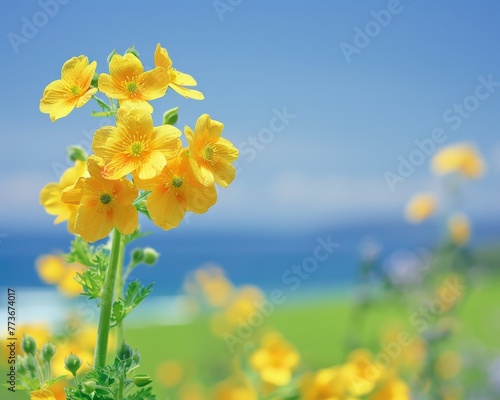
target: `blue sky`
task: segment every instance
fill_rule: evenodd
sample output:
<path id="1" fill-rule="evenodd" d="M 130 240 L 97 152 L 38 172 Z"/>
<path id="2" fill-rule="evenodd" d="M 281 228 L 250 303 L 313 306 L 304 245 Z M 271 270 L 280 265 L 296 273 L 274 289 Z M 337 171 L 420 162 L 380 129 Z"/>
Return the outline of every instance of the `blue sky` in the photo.
<path id="1" fill-rule="evenodd" d="M 413 192 L 439 190 L 439 183 L 428 170 L 429 157 L 391 191 L 386 181 L 386 171 L 397 172 L 401 157 L 406 159 L 418 148 L 414 141 L 430 139 L 434 129 L 443 128 L 447 138 L 435 148 L 462 141 L 475 142 L 489 166 L 485 179 L 469 183 L 466 194 L 467 209 L 475 218 L 500 218 L 499 193 L 500 163 L 500 83 L 500 44 L 500 4 L 493 0 L 474 2 L 403 0 L 356 2 L 349 0 L 299 2 L 258 0 L 182 1 L 39 1 L 10 2 L 2 15 L 1 65 L 3 94 L 0 98 L 3 112 L 0 212 L 1 224 L 49 228 L 52 220 L 37 203 L 40 189 L 48 182 L 57 180 L 61 165 L 65 165 L 65 147 L 75 143 L 88 143 L 89 136 L 102 122 L 89 116 L 93 103 L 54 123 L 37 109 L 45 85 L 59 77 L 61 65 L 70 57 L 84 54 L 97 61 L 99 72 L 107 72 L 106 57 L 114 49 L 120 52 L 135 44 L 147 69 L 153 66 L 153 51 L 158 41 L 167 48 L 177 69 L 194 75 L 206 98 L 203 102 L 185 99 L 170 91 L 165 98 L 153 102 L 155 123 L 159 124 L 164 110 L 180 105 L 179 127 L 192 124 L 204 112 L 225 123 L 224 135 L 242 150 L 238 177 L 229 189 L 219 191 L 219 203 L 206 215 L 190 217 L 190 229 L 308 229 L 363 220 L 402 219 L 402 207 Z M 472 110 L 457 120 L 455 107 L 466 101 Z M 474 101 L 477 86 L 488 80 L 495 82 L 480 91 L 486 99 Z M 347 58 L 340 47 L 352 49 L 367 33 L 362 44 Z M 28 25 L 38 23 L 31 32 Z"/>

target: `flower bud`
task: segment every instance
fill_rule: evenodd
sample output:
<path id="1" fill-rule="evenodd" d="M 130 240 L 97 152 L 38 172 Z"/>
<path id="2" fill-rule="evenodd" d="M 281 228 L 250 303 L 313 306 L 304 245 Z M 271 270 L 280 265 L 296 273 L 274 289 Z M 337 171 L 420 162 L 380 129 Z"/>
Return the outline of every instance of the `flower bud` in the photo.
<path id="1" fill-rule="evenodd" d="M 25 366 L 27 370 L 32 374 L 30 375 L 35 375 L 37 370 L 37 362 L 34 356 L 32 355 L 28 355 L 26 359 Z"/>
<path id="2" fill-rule="evenodd" d="M 125 341 L 123 341 L 121 346 L 120 347 L 117 352 L 117 357 L 121 360 L 127 360 L 132 358 L 133 356 L 133 352 L 132 348 L 125 343 Z"/>
<path id="3" fill-rule="evenodd" d="M 96 381 L 92 380 L 88 381 L 87 381 L 82 384 L 83 390 L 86 394 L 92 394 L 95 390 L 97 385 Z"/>
<path id="4" fill-rule="evenodd" d="M 143 261 L 144 257 L 144 253 L 143 249 L 139 248 L 137 248 L 132 251 L 132 260 L 134 264 L 139 264 Z"/>
<path id="5" fill-rule="evenodd" d="M 81 366 L 82 362 L 82 360 L 77 356 L 72 353 L 66 357 L 65 360 L 65 368 L 75 376 L 76 376 L 76 373 Z"/>
<path id="6" fill-rule="evenodd" d="M 86 161 L 88 157 L 88 155 L 84 149 L 80 146 L 77 145 L 67 146 L 67 154 L 70 160 L 74 162 L 78 160 L 82 161 Z"/>
<path id="7" fill-rule="evenodd" d="M 176 107 L 166 111 L 163 116 L 163 124 L 166 125 L 174 125 L 178 120 L 178 108 L 180 107 Z"/>
<path id="8" fill-rule="evenodd" d="M 17 372 L 21 375 L 25 375 L 27 372 L 26 364 L 26 360 L 22 357 L 18 355 L 17 357 L 16 364 L 16 368 Z"/>
<path id="9" fill-rule="evenodd" d="M 147 265 L 151 266 L 155 264 L 160 255 L 157 251 L 152 248 L 148 247 L 144 248 L 144 263 Z"/>
<path id="10" fill-rule="evenodd" d="M 21 341 L 21 345 L 22 349 L 27 355 L 31 355 L 34 356 L 36 352 L 37 348 L 36 342 L 34 338 L 28 335 L 24 334 L 23 333 L 23 337 Z"/>
<path id="11" fill-rule="evenodd" d="M 109 64 L 113 56 L 117 54 L 116 50 L 115 49 L 108 55 L 107 60 L 108 64 Z"/>
<path id="12" fill-rule="evenodd" d="M 98 87 L 98 83 L 99 75 L 96 71 L 94 74 L 91 82 L 91 86 L 98 88 L 96 87 Z"/>
<path id="13" fill-rule="evenodd" d="M 138 58 L 139 58 L 139 52 L 134 48 L 136 47 L 132 46 L 128 48 L 125 53 L 129 53 L 132 54 Z"/>
<path id="14" fill-rule="evenodd" d="M 139 375 L 134 376 L 133 380 L 134 384 L 138 387 L 142 387 L 146 386 L 152 382 L 152 380 L 150 377 L 150 376 L 143 374 Z"/>
<path id="15" fill-rule="evenodd" d="M 139 365 L 141 361 L 141 357 L 140 354 L 137 349 L 136 349 L 133 354 L 133 360 L 136 365 Z"/>
<path id="16" fill-rule="evenodd" d="M 41 350 L 41 355 L 42 359 L 46 361 L 46 362 L 50 362 L 56 351 L 56 349 L 54 345 L 53 346 L 50 342 L 46 342 L 48 343 L 45 343 Z"/>

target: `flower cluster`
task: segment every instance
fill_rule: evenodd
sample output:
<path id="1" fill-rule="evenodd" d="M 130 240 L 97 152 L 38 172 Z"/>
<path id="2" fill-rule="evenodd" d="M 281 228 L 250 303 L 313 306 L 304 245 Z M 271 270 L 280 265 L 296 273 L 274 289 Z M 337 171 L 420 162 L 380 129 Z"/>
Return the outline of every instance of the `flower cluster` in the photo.
<path id="1" fill-rule="evenodd" d="M 184 87 L 197 85 L 190 75 L 174 70 L 168 52 L 158 44 L 154 56 L 155 68 L 146 72 L 134 48 L 122 56 L 113 52 L 109 60 L 109 73 L 95 74 L 97 64 L 84 56 L 74 57 L 64 64 L 60 79 L 47 85 L 39 108 L 54 121 L 67 115 L 76 107 L 81 107 L 93 97 L 104 111 L 93 115 L 116 115 L 116 126 L 104 126 L 96 131 L 92 143 L 93 156 L 77 159 L 74 166 L 65 171 L 58 183 L 49 183 L 41 192 L 40 201 L 48 213 L 57 216 L 55 223 L 68 221 L 68 230 L 81 236 L 85 241 L 94 242 L 107 236 L 114 227 L 123 234 L 132 234 L 138 225 L 138 211 L 143 212 L 160 227 L 166 230 L 177 227 L 187 212 L 204 213 L 218 200 L 215 184 L 227 188 L 234 178 L 236 170 L 232 163 L 238 158 L 238 151 L 231 142 L 222 137 L 223 124 L 204 114 L 199 117 L 193 130 L 188 125 L 183 129 L 188 144 L 183 148 L 180 130 L 167 121 L 163 125 L 154 126 L 150 101 L 164 96 L 169 87 L 186 97 L 200 100 L 204 98 L 201 92 Z M 95 96 L 98 90 L 110 98 L 109 105 Z"/>

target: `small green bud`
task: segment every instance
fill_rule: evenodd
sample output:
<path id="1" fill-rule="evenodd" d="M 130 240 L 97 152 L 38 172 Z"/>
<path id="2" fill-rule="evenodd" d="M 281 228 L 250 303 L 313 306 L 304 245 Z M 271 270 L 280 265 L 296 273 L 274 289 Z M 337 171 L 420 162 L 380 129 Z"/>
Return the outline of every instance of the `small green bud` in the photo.
<path id="1" fill-rule="evenodd" d="M 77 145 L 75 145 L 67 147 L 67 154 L 71 161 L 75 162 L 78 160 L 82 161 L 86 161 L 88 156 L 86 152 L 82 147 Z"/>
<path id="2" fill-rule="evenodd" d="M 144 257 L 144 253 L 143 249 L 139 248 L 137 248 L 132 251 L 132 260 L 134 264 L 139 264 L 143 261 Z"/>
<path id="3" fill-rule="evenodd" d="M 82 362 L 82 360 L 77 356 L 72 353 L 66 357 L 65 360 L 65 368 L 75 376 L 76 376 L 76 373 L 81 366 Z"/>
<path id="4" fill-rule="evenodd" d="M 146 386 L 152 382 L 152 380 L 149 375 L 140 374 L 142 375 L 138 375 L 134 376 L 133 380 L 134 384 L 138 387 L 142 387 Z"/>
<path id="5" fill-rule="evenodd" d="M 140 354 L 137 349 L 136 349 L 133 354 L 133 360 L 136 365 L 139 365 L 141 361 L 141 357 Z"/>
<path id="6" fill-rule="evenodd" d="M 97 72 L 95 72 L 92 79 L 91 83 L 91 87 L 92 86 L 96 88 L 98 87 L 98 83 L 99 75 Z"/>
<path id="7" fill-rule="evenodd" d="M 133 351 L 131 347 L 126 344 L 124 340 L 121 345 L 117 352 L 117 357 L 121 360 L 126 360 L 131 359 L 133 355 Z"/>
<path id="8" fill-rule="evenodd" d="M 28 355 L 26 359 L 25 366 L 28 371 L 33 375 L 36 374 L 37 368 L 37 362 L 34 356 L 32 355 Z"/>
<path id="9" fill-rule="evenodd" d="M 129 53 L 132 54 L 138 58 L 139 58 L 139 52 L 134 48 L 136 47 L 132 46 L 128 48 L 125 53 Z"/>
<path id="10" fill-rule="evenodd" d="M 22 349 L 26 354 L 35 356 L 34 355 L 36 354 L 37 347 L 35 339 L 29 335 L 23 334 L 23 337 L 21 341 L 21 345 Z"/>
<path id="11" fill-rule="evenodd" d="M 27 371 L 26 364 L 26 360 L 22 357 L 18 355 L 17 357 L 16 364 L 16 368 L 17 372 L 21 375 L 26 375 Z"/>
<path id="12" fill-rule="evenodd" d="M 92 394 L 95 390 L 97 385 L 96 381 L 92 380 L 91 380 L 83 383 L 82 382 L 83 391 L 87 394 Z"/>
<path id="13" fill-rule="evenodd" d="M 178 120 L 178 111 L 179 107 L 176 107 L 166 111 L 163 116 L 163 124 L 166 125 L 174 125 Z"/>
<path id="14" fill-rule="evenodd" d="M 48 343 L 45 343 L 41 350 L 41 356 L 45 361 L 50 362 L 56 351 L 56 349 L 54 345 L 53 346 L 50 342 L 46 342 Z"/>
<path id="15" fill-rule="evenodd" d="M 147 265 L 151 266 L 155 264 L 160 255 L 157 251 L 152 248 L 148 247 L 144 248 L 144 263 Z"/>
<path id="16" fill-rule="evenodd" d="M 110 63 L 112 58 L 114 55 L 118 54 L 115 49 L 108 55 L 107 60 L 108 64 Z"/>

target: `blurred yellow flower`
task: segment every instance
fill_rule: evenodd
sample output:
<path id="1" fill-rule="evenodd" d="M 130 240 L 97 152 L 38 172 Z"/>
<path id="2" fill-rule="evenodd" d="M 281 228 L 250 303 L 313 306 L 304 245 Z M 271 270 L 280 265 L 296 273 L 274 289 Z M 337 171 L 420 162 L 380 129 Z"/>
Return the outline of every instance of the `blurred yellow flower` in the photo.
<path id="1" fill-rule="evenodd" d="M 102 73 L 99 77 L 98 84 L 99 90 L 106 94 L 108 97 L 119 100 L 120 106 L 145 107 L 150 113 L 154 109 L 147 101 L 156 99 L 165 95 L 169 82 L 169 76 L 162 67 L 157 67 L 152 70 L 144 72 L 143 64 L 134 54 L 128 53 L 123 56 L 116 54 L 113 56 L 109 64 L 110 74 Z"/>
<path id="2" fill-rule="evenodd" d="M 171 125 L 153 126 L 153 121 L 150 112 L 142 108 L 119 108 L 117 115 L 117 127 L 105 126 L 97 130 L 94 137 L 92 147 L 96 155 L 104 159 L 105 164 L 103 178 L 115 180 L 122 178 L 126 175 L 133 172 L 141 179 L 151 179 L 158 175 L 167 163 L 167 159 L 175 157 L 181 149 L 180 131 Z"/>
<path id="3" fill-rule="evenodd" d="M 431 216 L 435 211 L 437 207 L 437 202 L 434 196 L 426 193 L 422 193 L 414 196 L 410 200 L 407 205 L 405 209 L 405 214 L 406 218 L 409 222 L 416 223 L 421 222 Z"/>
<path id="4" fill-rule="evenodd" d="M 195 272 L 195 278 L 202 291 L 205 298 L 212 307 L 222 307 L 228 304 L 229 301 L 234 288 L 231 282 L 226 277 L 222 269 L 216 266 L 210 266 L 212 267 L 201 268 Z"/>
<path id="5" fill-rule="evenodd" d="M 229 323 L 232 325 L 238 324 L 241 319 L 247 320 L 251 314 L 257 310 L 257 304 L 263 300 L 264 296 L 261 290 L 255 286 L 247 285 L 239 288 L 235 293 L 225 311 L 224 314 Z"/>
<path id="6" fill-rule="evenodd" d="M 231 163 L 238 158 L 238 149 L 229 141 L 221 137 L 223 127 L 222 123 L 211 119 L 208 114 L 204 114 L 197 119 L 194 134 L 190 127 L 186 126 L 184 130 L 187 139 L 189 143 L 189 149 L 190 159 L 194 174 L 201 183 L 206 186 L 214 185 L 214 181 L 222 187 L 228 187 L 235 177 L 236 169 Z"/>
<path id="7" fill-rule="evenodd" d="M 67 264 L 61 256 L 53 255 L 45 255 L 38 258 L 36 262 L 36 268 L 40 278 L 46 283 L 56 285 L 61 293 L 68 296 L 74 296 L 79 295 L 82 291 L 82 287 L 75 279 L 77 272 L 81 272 L 85 268 L 81 265 L 76 263 L 71 264 Z"/>
<path id="8" fill-rule="evenodd" d="M 38 390 L 31 392 L 31 400 L 57 400 L 53 393 L 49 390 Z"/>
<path id="9" fill-rule="evenodd" d="M 435 365 L 435 369 L 437 374 L 441 379 L 446 380 L 451 379 L 455 377 L 460 373 L 462 366 L 462 357 L 457 352 L 453 351 L 445 351 L 440 354 L 437 360 Z"/>
<path id="10" fill-rule="evenodd" d="M 45 89 L 40 104 L 40 111 L 43 113 L 48 113 L 52 121 L 66 116 L 73 110 L 75 106 L 78 108 L 84 105 L 97 92 L 97 88 L 91 87 L 91 82 L 94 75 L 97 64 L 95 61 L 89 64 L 88 58 L 82 55 L 78 57 L 74 57 L 69 60 L 63 65 L 61 73 L 61 79 L 51 82 Z"/>
<path id="11" fill-rule="evenodd" d="M 454 172 L 458 173 L 467 178 L 479 178 L 483 173 L 485 168 L 483 159 L 477 150 L 473 145 L 465 143 L 460 143 L 446 147 L 438 152 L 434 157 L 432 161 L 432 170 L 438 175 L 445 175 Z"/>
<path id="12" fill-rule="evenodd" d="M 178 393 L 179 400 L 205 400 L 207 399 L 204 388 L 200 383 L 196 382 L 189 382 L 181 387 Z"/>
<path id="13" fill-rule="evenodd" d="M 275 386 L 283 386 L 289 383 L 292 378 L 292 373 L 298 366 L 300 358 L 299 354 L 294 348 L 284 341 L 281 335 L 275 332 L 266 334 L 261 340 L 260 347 L 250 356 L 250 364 L 259 374 L 263 382 Z"/>
<path id="14" fill-rule="evenodd" d="M 175 361 L 163 361 L 157 368 L 156 373 L 159 383 L 166 387 L 174 387 L 178 385 L 182 380 L 184 376 L 184 370 L 182 366 L 179 362 Z"/>
<path id="15" fill-rule="evenodd" d="M 451 241 L 458 245 L 464 245 L 469 241 L 470 237 L 470 225 L 468 217 L 464 214 L 460 213 L 455 213 L 449 217 L 448 222 L 448 229 Z"/>
<path id="16" fill-rule="evenodd" d="M 45 207 L 46 212 L 51 215 L 56 215 L 57 217 L 54 222 L 54 224 L 58 224 L 64 221 L 68 220 L 68 230 L 72 233 L 74 233 L 74 226 L 76 214 L 78 207 L 75 205 L 62 202 L 61 197 L 63 190 L 73 186 L 81 176 L 88 176 L 87 169 L 87 163 L 82 161 L 77 160 L 74 166 L 67 169 L 61 176 L 59 183 L 49 183 L 43 188 L 40 194 L 40 204 Z"/>
<path id="17" fill-rule="evenodd" d="M 349 385 L 349 394 L 356 396 L 361 396 L 367 394 L 373 390 L 381 376 L 381 368 L 374 363 L 371 352 L 365 349 L 358 349 L 351 352 L 348 357 L 348 363 L 342 367 L 348 379 Z"/>
<path id="18" fill-rule="evenodd" d="M 390 377 L 381 387 L 369 400 L 411 400 L 410 390 L 406 383 L 400 379 L 395 377 Z"/>
<path id="19" fill-rule="evenodd" d="M 258 398 L 256 393 L 250 383 L 243 378 L 230 378 L 216 385 L 214 392 L 214 400 L 257 400 Z"/>
<path id="20" fill-rule="evenodd" d="M 135 183 L 137 187 L 143 190 L 152 191 L 146 201 L 146 205 L 151 217 L 156 225 L 166 230 L 174 228 L 178 226 L 188 210 L 198 214 L 207 212 L 209 208 L 215 204 L 217 198 L 217 194 L 214 185 L 205 186 L 200 183 L 193 174 L 189 158 L 183 151 L 179 156 L 169 161 L 157 177 L 147 180 L 143 180 L 138 177 L 135 178 Z"/>
<path id="21" fill-rule="evenodd" d="M 158 43 L 155 51 L 154 58 L 155 66 L 164 68 L 169 77 L 169 81 L 168 87 L 171 87 L 173 90 L 187 98 L 192 98 L 198 100 L 203 100 L 204 96 L 202 93 L 196 90 L 186 88 L 183 86 L 196 86 L 197 84 L 196 80 L 190 75 L 178 71 L 172 67 L 172 62 L 166 49 L 161 47 L 162 46 Z"/>
<path id="22" fill-rule="evenodd" d="M 131 182 L 124 178 L 117 180 L 107 180 L 102 177 L 104 166 L 103 160 L 95 156 L 91 156 L 88 160 L 88 170 L 90 174 L 90 178 L 80 178 L 75 187 L 63 193 L 62 200 L 67 203 L 79 205 L 75 225 L 75 233 L 79 233 L 86 242 L 94 242 L 109 235 L 114 226 L 123 234 L 132 234 L 138 224 L 138 212 L 132 203 L 137 197 L 138 191 Z"/>

